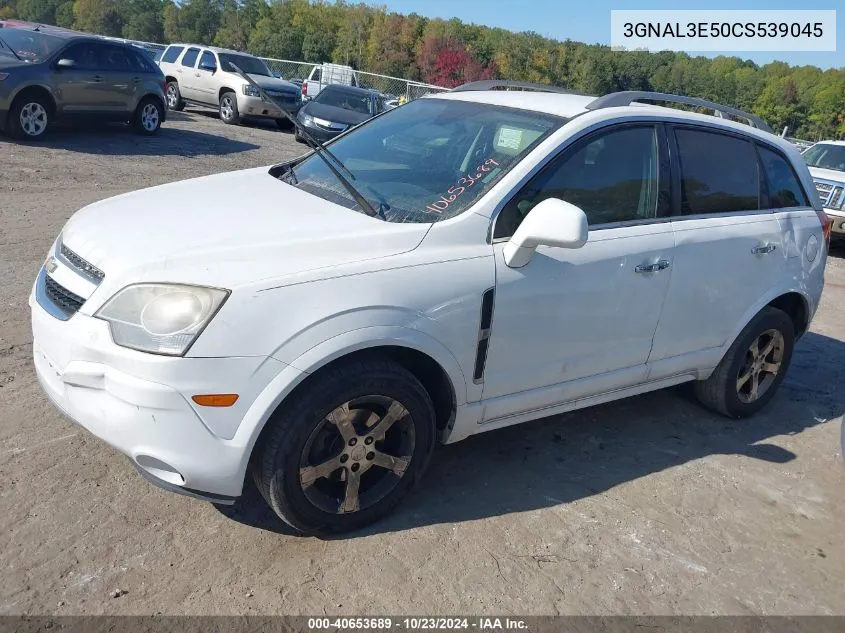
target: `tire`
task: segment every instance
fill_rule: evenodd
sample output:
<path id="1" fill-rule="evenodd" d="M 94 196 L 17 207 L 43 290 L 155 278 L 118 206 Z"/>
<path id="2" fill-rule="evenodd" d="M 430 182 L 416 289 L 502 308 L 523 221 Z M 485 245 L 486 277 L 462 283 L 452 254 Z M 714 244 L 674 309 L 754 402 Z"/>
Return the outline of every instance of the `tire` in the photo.
<path id="1" fill-rule="evenodd" d="M 299 132 L 297 128 L 295 126 L 294 131 L 294 138 L 297 142 L 305 144 L 306 142 L 302 137 Z"/>
<path id="2" fill-rule="evenodd" d="M 393 510 L 420 478 L 429 462 L 435 439 L 435 415 L 430 397 L 418 380 L 404 368 L 386 359 L 374 357 L 338 365 L 318 375 L 298 391 L 274 414 L 254 451 L 251 469 L 257 487 L 273 511 L 290 526 L 305 534 L 341 533 L 357 530 L 382 518 Z M 360 485 L 359 489 L 351 491 L 353 481 Z"/>
<path id="3" fill-rule="evenodd" d="M 722 360 L 708 379 L 694 383 L 696 397 L 705 406 L 730 418 L 746 418 L 758 412 L 772 399 L 784 378 L 791 360 L 795 336 L 793 322 L 786 313 L 773 307 L 766 307 L 743 329 Z M 756 360 L 752 344 L 757 348 Z M 757 396 L 753 397 L 755 384 Z"/>
<path id="4" fill-rule="evenodd" d="M 19 140 L 37 141 L 43 139 L 46 135 L 52 122 L 53 106 L 49 100 L 39 95 L 22 95 L 15 100 L 9 112 L 8 119 L 8 129 L 10 136 Z"/>
<path id="5" fill-rule="evenodd" d="M 226 124 L 235 125 L 240 122 L 240 118 L 238 110 L 237 98 L 234 92 L 228 91 L 220 95 L 219 106 L 220 119 Z"/>
<path id="6" fill-rule="evenodd" d="M 139 134 L 148 136 L 157 134 L 161 126 L 162 121 L 165 115 L 163 107 L 160 101 L 153 97 L 145 97 L 139 104 L 133 116 L 131 123 L 133 131 Z"/>
<path id="7" fill-rule="evenodd" d="M 182 99 L 178 84 L 175 80 L 167 83 L 167 88 L 166 97 L 168 109 L 175 111 L 180 111 L 184 110 L 186 104 Z"/>
<path id="8" fill-rule="evenodd" d="M 275 121 L 278 128 L 284 131 L 288 131 L 295 127 L 288 119 L 284 118 L 279 118 L 275 120 Z"/>

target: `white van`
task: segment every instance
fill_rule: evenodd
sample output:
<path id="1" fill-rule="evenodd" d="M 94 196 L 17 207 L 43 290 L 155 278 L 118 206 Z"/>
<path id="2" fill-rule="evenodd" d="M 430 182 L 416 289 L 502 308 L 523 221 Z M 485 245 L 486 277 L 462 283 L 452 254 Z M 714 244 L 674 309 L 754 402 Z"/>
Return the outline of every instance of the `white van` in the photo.
<path id="1" fill-rule="evenodd" d="M 308 77 L 302 84 L 302 93 L 303 97 L 313 98 L 321 91 L 324 86 L 335 84 L 340 84 L 359 87 L 357 73 L 353 70 L 351 66 L 328 63 L 315 65 Z"/>

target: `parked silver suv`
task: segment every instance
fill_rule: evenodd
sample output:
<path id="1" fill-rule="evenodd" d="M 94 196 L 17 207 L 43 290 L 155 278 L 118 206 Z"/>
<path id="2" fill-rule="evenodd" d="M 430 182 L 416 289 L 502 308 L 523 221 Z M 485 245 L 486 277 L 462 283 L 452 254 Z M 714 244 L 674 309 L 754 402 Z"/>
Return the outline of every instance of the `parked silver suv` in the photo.
<path id="1" fill-rule="evenodd" d="M 134 130 L 142 134 L 155 134 L 166 117 L 164 78 L 160 70 L 141 49 L 125 44 L 71 31 L 38 27 L 34 28 L 5 28 L 0 31 L 0 127 L 16 138 L 33 140 L 42 139 L 55 119 L 70 122 L 88 119 L 131 123 Z"/>
<path id="2" fill-rule="evenodd" d="M 166 76 L 168 108 L 179 111 L 188 103 L 218 108 L 222 120 L 228 124 L 238 124 L 243 117 L 266 118 L 274 119 L 281 128 L 290 128 L 290 122 L 283 114 L 282 109 L 295 117 L 302 105 L 300 87 L 275 77 L 264 61 L 249 54 L 220 48 L 186 44 L 173 44 L 166 49 L 158 64 Z M 244 71 L 273 99 L 274 104 L 263 100 L 256 88 L 245 81 L 233 68 L 232 64 Z"/>

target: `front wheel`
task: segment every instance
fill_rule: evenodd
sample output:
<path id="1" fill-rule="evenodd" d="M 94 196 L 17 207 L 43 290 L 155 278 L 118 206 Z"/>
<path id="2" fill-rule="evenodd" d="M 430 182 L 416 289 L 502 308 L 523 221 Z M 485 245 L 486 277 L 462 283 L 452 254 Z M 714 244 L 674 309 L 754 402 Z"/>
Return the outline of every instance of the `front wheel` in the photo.
<path id="1" fill-rule="evenodd" d="M 225 123 L 234 125 L 239 123 L 240 119 L 239 115 L 236 95 L 232 92 L 226 92 L 220 97 L 219 106 L 219 112 L 221 120 Z"/>
<path id="2" fill-rule="evenodd" d="M 792 356 L 795 335 L 792 321 L 786 313 L 773 307 L 766 307 L 745 327 L 709 378 L 695 383 L 695 395 L 704 405 L 730 418 L 745 418 L 757 413 L 772 399 L 785 376 Z"/>
<path id="3" fill-rule="evenodd" d="M 163 107 L 157 99 L 149 97 L 142 100 L 138 106 L 131 122 L 132 128 L 136 133 L 144 135 L 154 135 L 159 131 L 164 115 Z"/>
<path id="4" fill-rule="evenodd" d="M 38 96 L 24 96 L 15 101 L 9 113 L 9 132 L 12 137 L 21 140 L 41 140 L 46 134 L 51 121 L 52 107 L 46 100 Z"/>
<path id="5" fill-rule="evenodd" d="M 336 366 L 315 377 L 277 411 L 256 450 L 252 464 L 253 477 L 264 498 L 280 518 L 296 529 L 307 534 L 348 532 L 375 522 L 392 511 L 422 475 L 433 449 L 435 434 L 435 415 L 430 397 L 418 380 L 404 368 L 386 359 L 372 358 Z"/>

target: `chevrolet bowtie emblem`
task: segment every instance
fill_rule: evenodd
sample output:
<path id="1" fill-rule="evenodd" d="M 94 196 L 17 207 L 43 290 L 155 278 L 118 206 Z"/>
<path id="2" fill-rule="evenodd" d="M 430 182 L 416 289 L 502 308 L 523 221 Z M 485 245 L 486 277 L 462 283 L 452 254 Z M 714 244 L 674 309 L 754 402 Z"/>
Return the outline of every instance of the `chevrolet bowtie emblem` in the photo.
<path id="1" fill-rule="evenodd" d="M 53 273 L 57 269 L 58 265 L 56 259 L 51 255 L 47 260 L 45 264 L 46 271 L 49 273 Z"/>

